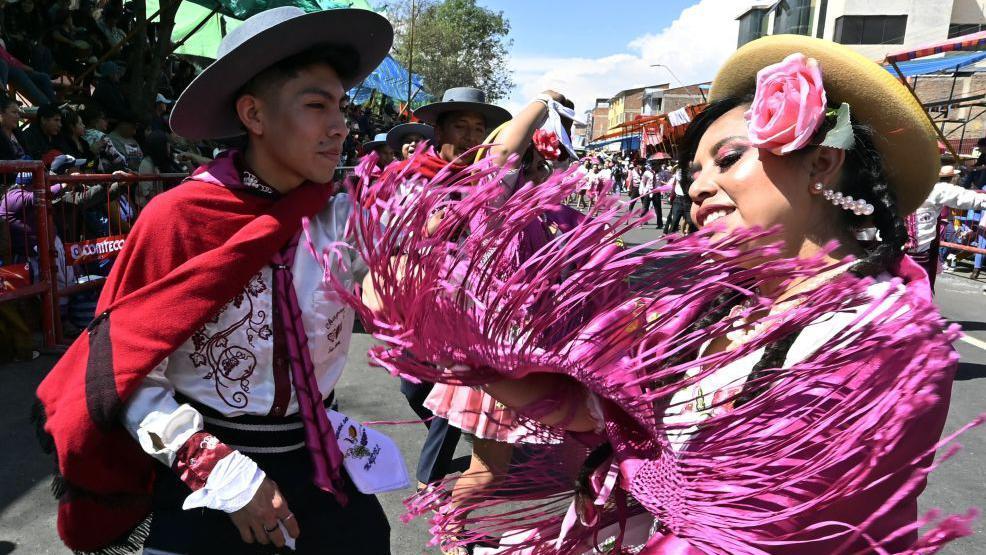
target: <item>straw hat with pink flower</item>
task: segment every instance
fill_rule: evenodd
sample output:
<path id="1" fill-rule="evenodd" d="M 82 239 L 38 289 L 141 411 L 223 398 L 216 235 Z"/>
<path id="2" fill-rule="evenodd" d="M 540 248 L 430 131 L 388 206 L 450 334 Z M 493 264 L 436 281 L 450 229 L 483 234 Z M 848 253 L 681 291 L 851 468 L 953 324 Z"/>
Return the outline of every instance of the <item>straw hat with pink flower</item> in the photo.
<path id="1" fill-rule="evenodd" d="M 872 128 L 876 147 L 881 156 L 889 185 L 895 191 L 901 214 L 913 212 L 927 197 L 938 178 L 940 159 L 935 132 L 922 107 L 903 84 L 882 67 L 847 47 L 829 41 L 797 35 L 774 35 L 753 41 L 743 46 L 727 60 L 713 82 L 709 99 L 714 101 L 756 93 L 748 115 L 750 122 L 750 136 L 755 145 L 777 154 L 794 152 L 810 144 L 840 148 L 852 148 L 852 132 L 849 117 Z"/>

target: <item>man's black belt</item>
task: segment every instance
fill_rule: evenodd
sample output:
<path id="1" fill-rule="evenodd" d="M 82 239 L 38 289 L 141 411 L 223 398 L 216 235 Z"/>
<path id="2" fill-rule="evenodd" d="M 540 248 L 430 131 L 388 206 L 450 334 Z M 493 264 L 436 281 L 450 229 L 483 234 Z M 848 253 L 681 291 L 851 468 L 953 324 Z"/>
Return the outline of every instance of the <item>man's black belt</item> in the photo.
<path id="1" fill-rule="evenodd" d="M 305 447 L 304 425 L 300 413 L 279 417 L 264 415 L 244 415 L 232 417 L 222 415 L 217 411 L 179 393 L 174 393 L 177 403 L 190 405 L 203 415 L 204 429 L 230 447 L 244 453 L 274 454 L 291 452 Z M 324 400 L 323 405 L 328 409 L 334 402 L 334 391 Z"/>

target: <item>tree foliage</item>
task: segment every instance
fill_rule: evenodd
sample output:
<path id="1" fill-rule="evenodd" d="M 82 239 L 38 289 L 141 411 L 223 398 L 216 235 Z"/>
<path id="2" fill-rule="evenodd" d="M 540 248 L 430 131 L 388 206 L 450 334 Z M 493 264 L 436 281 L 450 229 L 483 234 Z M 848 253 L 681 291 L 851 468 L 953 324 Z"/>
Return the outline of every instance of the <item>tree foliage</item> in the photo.
<path id="1" fill-rule="evenodd" d="M 508 97 L 513 85 L 507 63 L 508 50 L 512 42 L 508 37 L 511 25 L 502 11 L 496 12 L 477 5 L 475 0 L 413 0 L 413 45 L 411 32 L 412 0 L 397 0 L 385 5 L 388 16 L 394 24 L 396 33 L 395 42 L 396 58 L 424 78 L 429 93 L 440 97 L 446 89 L 459 86 L 473 86 L 486 91 L 488 102 Z"/>

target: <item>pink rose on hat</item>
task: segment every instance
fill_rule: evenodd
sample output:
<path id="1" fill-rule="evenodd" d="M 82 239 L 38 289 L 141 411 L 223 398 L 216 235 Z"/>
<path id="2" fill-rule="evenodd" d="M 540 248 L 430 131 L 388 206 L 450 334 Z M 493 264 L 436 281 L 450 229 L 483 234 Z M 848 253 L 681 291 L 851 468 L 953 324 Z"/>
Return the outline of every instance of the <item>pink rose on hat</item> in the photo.
<path id="1" fill-rule="evenodd" d="M 790 55 L 781 62 L 764 68 L 758 72 L 755 96 L 751 108 L 746 114 L 749 124 L 749 136 L 754 146 L 765 149 L 776 155 L 783 155 L 800 149 L 807 145 L 821 126 L 826 116 L 827 102 L 820 68 L 817 61 L 799 53 Z"/>

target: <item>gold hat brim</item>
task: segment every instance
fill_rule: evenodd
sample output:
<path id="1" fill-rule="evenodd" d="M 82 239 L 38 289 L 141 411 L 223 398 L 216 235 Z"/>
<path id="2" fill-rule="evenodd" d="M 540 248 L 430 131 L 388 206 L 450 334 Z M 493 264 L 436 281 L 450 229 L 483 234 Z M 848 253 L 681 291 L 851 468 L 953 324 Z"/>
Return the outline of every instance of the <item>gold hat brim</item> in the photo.
<path id="1" fill-rule="evenodd" d="M 873 128 L 876 146 L 882 157 L 885 174 L 897 197 L 901 215 L 910 214 L 925 201 L 938 178 L 940 163 L 937 135 L 923 108 L 904 85 L 883 67 L 845 46 L 825 40 L 798 35 L 774 35 L 755 40 L 738 49 L 724 64 L 713 82 L 710 92 L 711 101 L 751 94 L 755 91 L 757 73 L 762 68 L 783 61 L 788 55 L 799 52 L 819 62 L 829 103 L 836 106 L 844 102 L 850 105 L 854 119 Z"/>

